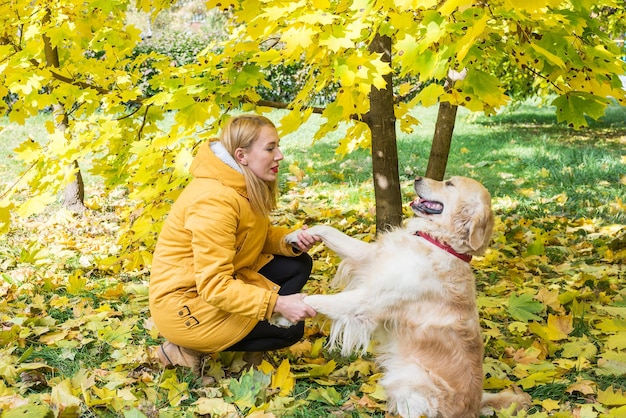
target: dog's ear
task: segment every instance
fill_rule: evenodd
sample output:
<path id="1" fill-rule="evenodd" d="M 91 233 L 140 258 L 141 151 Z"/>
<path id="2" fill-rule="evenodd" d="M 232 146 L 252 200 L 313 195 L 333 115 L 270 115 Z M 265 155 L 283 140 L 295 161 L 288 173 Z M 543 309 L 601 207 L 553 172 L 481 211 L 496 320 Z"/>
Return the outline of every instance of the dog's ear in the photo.
<path id="1" fill-rule="evenodd" d="M 494 217 L 490 207 L 485 210 L 477 210 L 475 209 L 469 225 L 469 233 L 468 242 L 473 251 L 478 255 L 482 254 L 487 248 L 490 242 L 493 231 L 494 221 Z M 477 205 L 477 208 L 482 208 L 482 205 Z"/>

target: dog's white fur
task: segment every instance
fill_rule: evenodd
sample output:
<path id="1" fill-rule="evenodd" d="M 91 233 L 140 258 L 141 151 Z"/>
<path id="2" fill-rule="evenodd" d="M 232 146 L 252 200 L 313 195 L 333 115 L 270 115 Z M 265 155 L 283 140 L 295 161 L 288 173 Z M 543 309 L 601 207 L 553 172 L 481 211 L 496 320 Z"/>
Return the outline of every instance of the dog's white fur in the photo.
<path id="1" fill-rule="evenodd" d="M 304 301 L 332 320 L 330 340 L 331 347 L 340 342 L 342 355 L 347 355 L 356 350 L 365 351 L 374 340 L 376 357 L 384 373 L 381 382 L 388 395 L 388 409 L 403 417 L 472 418 L 489 409 L 500 409 L 512 403 L 524 406 L 531 400 L 527 394 L 508 392 L 483 395 L 483 346 L 475 297 L 475 280 L 469 263 L 415 233 L 420 231 L 451 247 L 456 254 L 481 255 L 489 245 L 493 227 L 490 194 L 479 182 L 463 177 L 454 177 L 444 182 L 418 177 L 414 187 L 418 197 L 411 205 L 416 215 L 403 227 L 380 235 L 375 243 L 366 243 L 350 237 L 331 227 L 323 225 L 311 226 L 306 232 L 320 237 L 325 244 L 342 258 L 333 284 L 346 286 L 343 291 L 330 295 L 309 295 Z M 299 230 L 288 235 L 287 241 L 296 243 Z"/>

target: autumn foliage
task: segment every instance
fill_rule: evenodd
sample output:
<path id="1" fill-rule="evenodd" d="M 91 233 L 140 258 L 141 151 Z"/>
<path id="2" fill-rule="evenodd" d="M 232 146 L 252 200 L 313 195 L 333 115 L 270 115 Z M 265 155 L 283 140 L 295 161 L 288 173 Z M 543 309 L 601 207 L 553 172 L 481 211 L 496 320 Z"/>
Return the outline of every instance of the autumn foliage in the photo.
<path id="1" fill-rule="evenodd" d="M 624 32 L 624 5 L 610 0 L 534 1 L 403 0 L 389 1 L 207 1 L 208 6 L 225 10 L 227 37 L 207 45 L 188 63 L 154 51 L 141 53 L 141 31 L 126 22 L 132 5 L 124 0 L 15 0 L 0 2 L 0 102 L 5 132 L 55 108 L 57 118 L 44 118 L 45 135 L 28 137 L 8 155 L 19 160 L 22 171 L 3 181 L 0 193 L 0 400 L 1 417 L 24 416 L 259 416 L 384 416 L 385 396 L 378 382 L 381 375 L 369 356 L 344 358 L 324 348 L 328 324 L 310 321 L 304 341 L 287 350 L 269 353 L 260 369 L 242 374 L 241 354 L 213 354 L 207 359 L 201 379 L 182 369 L 164 369 L 155 362 L 154 349 L 161 341 L 147 310 L 147 276 L 156 237 L 170 206 L 189 179 L 188 168 L 197 145 L 216 133 L 226 116 L 237 111 L 269 112 L 271 105 L 287 109 L 275 115 L 283 137 L 298 132 L 307 121 L 318 121 L 304 146 L 308 160 L 290 164 L 283 180 L 284 196 L 274 222 L 282 225 L 327 222 L 360 239 L 375 240 L 375 217 L 370 180 L 353 181 L 349 170 L 370 172 L 368 155 L 353 162 L 321 161 L 318 144 L 344 154 L 370 148 L 372 137 L 363 120 L 370 110 L 369 96 L 373 89 L 392 88 L 397 130 L 416 141 L 424 109 L 443 102 L 492 116 L 518 100 L 537 96 L 539 105 L 552 105 L 559 123 L 582 129 L 603 115 L 610 103 L 623 104 L 626 96 L 620 77 L 625 69 L 618 37 Z M 545 187 L 568 188 L 574 175 L 585 178 L 588 149 L 606 141 L 624 145 L 624 131 L 596 130 L 579 142 L 572 130 L 557 131 L 558 141 L 580 148 L 580 162 L 562 167 L 553 159 L 523 179 L 524 131 L 545 139 L 555 126 L 528 121 L 511 140 L 512 151 L 503 154 L 495 141 L 491 157 L 476 161 L 461 158 L 450 170 L 489 182 L 498 219 L 492 249 L 472 262 L 478 278 L 478 302 L 486 343 L 485 386 L 489 391 L 516 385 L 534 397 L 530 417 L 618 417 L 626 415 L 626 305 L 624 301 L 624 172 L 584 184 L 583 191 L 594 198 L 573 201 L 565 192 L 542 193 Z M 261 96 L 276 66 L 295 64 L 302 68 L 300 89 L 290 103 L 269 102 Z M 74 163 L 95 180 L 87 190 L 85 214 L 56 211 L 59 192 L 76 174 Z M 338 260 L 321 245 L 314 250 L 314 274 L 308 292 L 326 293 Z M 367 48 L 378 33 L 392 39 L 391 64 Z M 171 6 L 171 1 L 138 0 L 136 10 L 152 16 Z M 416 161 L 401 167 L 413 176 L 424 164 L 424 154 L 412 149 L 399 157 Z M 448 89 L 445 82 L 451 70 L 467 69 L 467 76 Z M 332 183 L 311 178 L 321 166 Z M 505 161 L 514 165 L 486 175 L 483 171 L 499 167 Z M 337 130 L 342 137 L 331 144 L 323 142 Z M 487 123 L 473 129 L 499 133 Z M 328 102 L 314 108 L 322 91 Z M 357 183 L 358 198 L 345 193 Z M 472 150 L 454 148 L 459 157 Z M 513 183 L 513 192 L 499 190 Z M 393 87 L 383 81 L 392 74 Z"/>
<path id="2" fill-rule="evenodd" d="M 149 254 L 169 206 L 188 180 L 187 170 L 196 145 L 216 133 L 224 119 L 235 110 L 263 112 L 278 104 L 265 102 L 259 92 L 270 87 L 271 69 L 278 65 L 303 64 L 301 87 L 291 102 L 281 104 L 289 110 L 277 122 L 283 135 L 294 132 L 318 110 L 323 117 L 312 139 L 317 140 L 345 126 L 346 136 L 334 146 L 340 154 L 371 145 L 370 125 L 365 123 L 371 110 L 370 95 L 374 90 L 392 89 L 394 94 L 386 96 L 399 130 L 407 133 L 415 131 L 420 121 L 414 110 L 442 102 L 491 115 L 512 101 L 535 95 L 553 101 L 559 121 L 577 128 L 587 126 L 586 115 L 596 119 L 604 113 L 610 97 L 623 104 L 626 96 L 619 75 L 625 73 L 618 38 L 623 33 L 624 7 L 611 0 L 519 2 L 505 0 L 478 2 L 467 0 L 337 1 L 321 0 L 285 2 L 239 0 L 228 2 L 209 0 L 206 6 L 226 12 L 225 39 L 217 38 L 200 51 L 192 62 L 182 62 L 154 51 L 140 53 L 141 31 L 126 21 L 132 5 L 127 1 L 76 0 L 14 1 L 0 3 L 0 96 L 8 99 L 0 105 L 12 122 L 20 123 L 54 105 L 58 116 L 47 124 L 47 138 L 25 141 L 16 152 L 27 168 L 18 182 L 0 196 L 0 229 L 7 231 L 15 214 L 25 219 L 42 211 L 57 198 L 57 192 L 75 178 L 77 165 L 100 179 L 107 190 L 125 189 L 130 197 L 117 238 L 121 251 L 116 263 L 125 271 L 150 265 Z M 153 17 L 173 4 L 169 1 L 138 0 L 135 9 Z M 368 48 L 379 35 L 391 41 L 390 62 L 382 61 L 382 54 Z M 330 88 L 335 94 L 321 109 L 312 107 L 320 92 Z M 451 71 L 464 71 L 468 74 L 450 89 L 445 82 Z M 24 187 L 30 191 L 26 201 L 14 198 Z"/>
<path id="3" fill-rule="evenodd" d="M 268 353 L 261 369 L 243 374 L 241 354 L 213 354 L 206 360 L 202 379 L 183 368 L 163 369 L 156 361 L 154 349 L 162 340 L 151 322 L 147 302 L 147 268 L 125 273 L 102 267 L 102 261 L 120 252 L 115 238 L 128 201 L 125 193 L 89 188 L 88 211 L 81 215 L 60 211 L 22 221 L 0 243 L 0 406 L 4 414 L 70 415 L 79 413 L 85 416 L 193 416 L 210 414 L 217 417 L 256 416 L 384 416 L 385 395 L 378 383 L 381 376 L 370 355 L 345 358 L 325 347 L 329 324 L 310 320 L 304 340 L 289 349 Z M 538 160 L 539 153 L 524 158 L 521 150 L 535 135 L 544 136 L 550 127 L 516 127 L 510 140 L 497 142 L 504 155 L 520 154 L 508 168 L 509 160 L 489 152 L 493 162 L 478 156 L 474 139 L 459 149 L 466 163 L 455 165 L 455 172 L 469 174 L 490 185 L 497 222 L 490 251 L 471 261 L 477 278 L 478 303 L 486 349 L 484 365 L 486 390 L 497 390 L 515 385 L 532 395 L 533 405 L 525 417 L 620 417 L 626 406 L 623 338 L 626 332 L 623 283 L 625 248 L 623 177 L 619 178 L 620 144 L 626 134 L 623 127 L 588 130 L 587 136 L 575 137 L 570 130 L 558 131 L 549 142 L 567 134 L 569 146 L 599 160 L 600 152 L 610 158 L 599 162 L 597 174 L 591 173 L 593 163 L 544 167 L 528 177 L 521 168 Z M 273 221 L 282 225 L 329 223 L 360 239 L 375 240 L 371 182 L 353 183 L 365 159 L 341 160 L 342 174 L 326 168 L 338 163 L 319 157 L 326 144 L 320 143 L 304 149 L 290 169 L 283 173 L 283 195 Z M 338 258 L 321 245 L 313 249 L 314 272 L 306 290 L 310 293 L 332 292 L 328 284 L 337 267 Z M 574 173 L 578 178 L 575 189 L 588 190 L 578 197 L 573 187 L 557 184 L 560 173 Z M 510 135 L 497 126 L 486 125 L 500 137 Z M 410 181 L 406 181 L 405 201 L 411 200 Z M 300 145 L 294 144 L 286 153 L 295 155 Z M 515 185 L 512 192 L 505 192 L 506 182 Z M 519 167 L 520 173 L 508 173 L 509 167 Z M 511 417 L 511 412 L 502 411 L 499 417 Z"/>

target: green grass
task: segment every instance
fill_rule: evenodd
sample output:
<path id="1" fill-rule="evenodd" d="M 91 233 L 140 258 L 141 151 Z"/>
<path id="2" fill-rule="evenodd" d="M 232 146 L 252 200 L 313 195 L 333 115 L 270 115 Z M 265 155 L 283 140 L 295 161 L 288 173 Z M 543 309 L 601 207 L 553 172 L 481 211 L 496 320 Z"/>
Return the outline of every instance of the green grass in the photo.
<path id="1" fill-rule="evenodd" d="M 45 128 L 45 123 L 49 117 L 43 114 L 36 117 L 28 119 L 24 125 L 9 122 L 7 118 L 0 118 L 0 177 L 4 183 L 7 183 L 15 181 L 20 172 L 25 168 L 24 164 L 16 158 L 14 150 L 19 144 L 29 138 L 38 141 L 44 141 L 47 135 Z"/>
<path id="2" fill-rule="evenodd" d="M 618 202 L 626 202 L 626 187 L 619 182 L 626 173 L 623 160 L 626 141 L 626 108 L 614 105 L 609 108 L 605 117 L 598 121 L 590 121 L 590 128 L 576 131 L 556 122 L 553 109 L 529 103 L 491 118 L 480 116 L 461 110 L 458 116 L 447 168 L 447 176 L 462 175 L 473 177 L 485 184 L 495 199 L 513 200 L 500 208 L 505 212 L 536 216 L 555 214 L 573 217 L 601 218 L 608 222 L 626 223 L 626 215 Z M 290 173 L 284 167 L 295 162 L 306 174 L 304 181 L 322 191 L 327 190 L 330 200 L 334 200 L 333 191 L 339 183 L 346 203 L 355 203 L 364 199 L 373 203 L 373 190 L 371 186 L 371 160 L 368 150 L 360 149 L 344 157 L 335 153 L 336 145 L 346 132 L 343 128 L 321 140 L 313 142 L 314 134 L 320 121 L 316 114 L 296 132 L 282 138 L 281 146 L 286 157 L 281 179 L 284 192 L 288 187 Z M 436 119 L 436 107 L 416 110 L 414 116 L 421 120 L 421 124 L 412 134 L 398 133 L 399 171 L 406 201 L 412 197 L 411 182 L 414 177 L 425 173 Z M 6 119 L 0 121 L 0 126 L 5 126 L 0 135 L 0 175 L 6 185 L 15 180 L 23 166 L 16 158 L 12 150 L 22 141 L 30 137 L 38 141 L 45 141 L 46 135 L 44 124 L 50 117 L 43 115 L 31 119 L 23 126 L 7 123 Z M 83 166 L 86 185 L 97 183 Z M 282 112 L 276 111 L 271 117 L 277 121 Z"/>
<path id="3" fill-rule="evenodd" d="M 611 106 L 603 120 L 592 122 L 590 128 L 578 131 L 557 124 L 552 108 L 538 108 L 529 104 L 495 117 L 478 117 L 463 111 L 459 111 L 446 176 L 461 175 L 473 177 L 485 184 L 495 199 L 513 199 L 502 210 L 534 217 L 555 214 L 573 217 L 601 218 L 608 222 L 626 223 L 626 214 L 619 207 L 619 202 L 626 202 L 626 188 L 620 182 L 626 171 L 623 161 L 626 142 L 626 107 Z M 335 147 L 343 132 L 313 143 L 313 132 L 317 122 L 315 117 L 297 133 L 284 137 L 281 143 L 288 163 L 296 162 L 306 173 L 306 180 L 312 185 L 326 185 L 331 188 L 340 183 L 345 194 L 373 198 L 371 183 L 371 159 L 367 150 L 359 150 L 343 158 L 335 154 Z M 399 169 L 406 201 L 411 198 L 411 180 L 417 175 L 424 175 L 427 165 L 436 116 L 436 108 L 421 110 L 414 115 L 423 121 L 413 134 L 398 134 Z"/>

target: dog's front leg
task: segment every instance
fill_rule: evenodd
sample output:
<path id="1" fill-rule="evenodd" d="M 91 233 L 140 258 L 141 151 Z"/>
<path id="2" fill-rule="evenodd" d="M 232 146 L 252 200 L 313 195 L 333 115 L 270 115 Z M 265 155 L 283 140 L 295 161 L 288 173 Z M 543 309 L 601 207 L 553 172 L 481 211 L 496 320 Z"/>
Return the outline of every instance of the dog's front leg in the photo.
<path id="1" fill-rule="evenodd" d="M 370 302 L 371 297 L 365 290 L 357 289 L 330 295 L 311 295 L 304 298 L 305 303 L 313 307 L 316 311 L 325 315 L 332 321 L 331 330 L 329 341 L 331 347 L 336 346 L 340 341 L 342 355 L 346 356 L 356 350 L 366 351 L 377 324 L 377 315 L 374 304 Z"/>
<path id="2" fill-rule="evenodd" d="M 310 235 L 315 236 L 319 236 L 322 241 L 332 250 L 342 258 L 360 258 L 366 256 L 370 246 L 370 244 L 351 237 L 332 227 L 325 225 L 315 225 L 305 230 L 299 229 L 287 235 L 286 238 L 287 242 L 294 244 L 298 242 L 298 234 L 304 231 Z"/>

